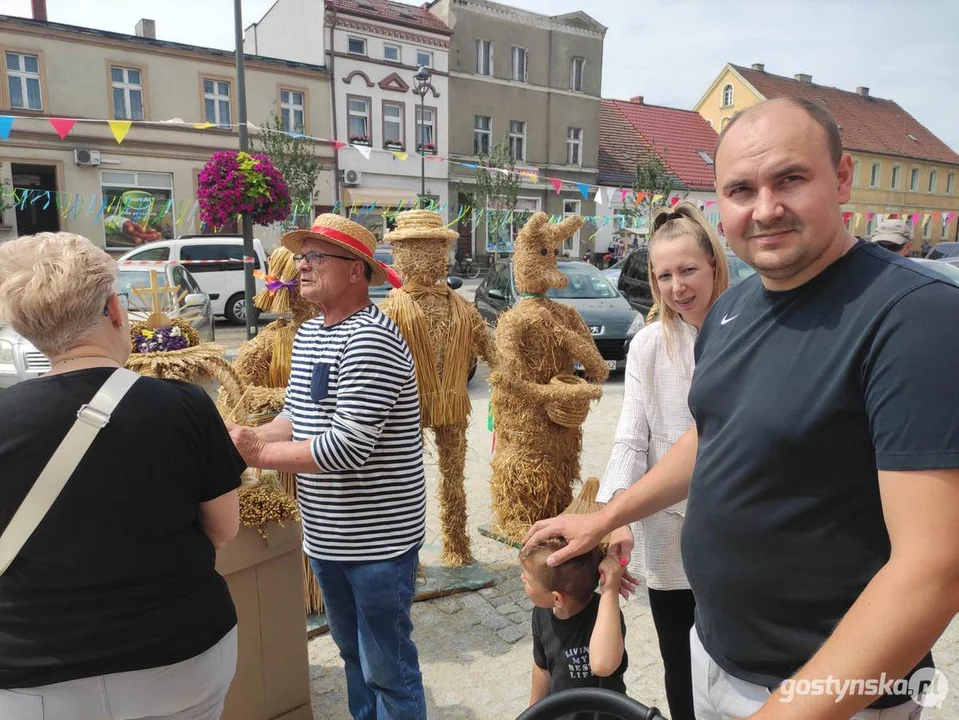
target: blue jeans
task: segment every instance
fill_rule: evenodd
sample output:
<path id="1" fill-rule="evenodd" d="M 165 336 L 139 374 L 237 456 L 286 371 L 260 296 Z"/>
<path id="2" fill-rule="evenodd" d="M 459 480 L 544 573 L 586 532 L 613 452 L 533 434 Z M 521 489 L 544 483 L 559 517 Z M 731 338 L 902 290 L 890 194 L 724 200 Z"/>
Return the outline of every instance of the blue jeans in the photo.
<path id="1" fill-rule="evenodd" d="M 373 562 L 344 562 L 309 559 L 319 583 L 332 637 L 345 664 L 349 709 L 354 720 L 426 720 L 426 703 L 417 650 L 412 640 L 411 606 L 415 592 L 415 581 L 419 548 L 414 548 L 395 559 Z"/>

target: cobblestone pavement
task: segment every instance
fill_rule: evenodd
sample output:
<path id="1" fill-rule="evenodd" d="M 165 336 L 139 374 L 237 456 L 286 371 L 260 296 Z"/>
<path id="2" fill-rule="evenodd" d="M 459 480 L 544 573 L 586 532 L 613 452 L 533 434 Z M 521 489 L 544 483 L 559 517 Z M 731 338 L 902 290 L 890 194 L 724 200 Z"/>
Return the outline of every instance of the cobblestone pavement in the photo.
<path id="1" fill-rule="evenodd" d="M 528 705 L 532 647 L 530 632 L 530 604 L 521 586 L 516 550 L 480 535 L 476 528 L 490 520 L 489 467 L 491 440 L 486 421 L 487 397 L 485 368 L 481 367 L 470 387 L 474 411 L 470 429 L 466 476 L 472 541 L 477 562 L 496 575 L 493 587 L 441 599 L 413 604 L 414 639 L 419 649 L 430 718 L 508 720 L 520 714 Z M 641 702 L 655 705 L 667 713 L 658 645 L 645 594 L 642 588 L 633 599 L 621 603 L 627 626 L 626 647 L 630 662 L 625 681 L 630 695 Z M 318 719 L 349 719 L 342 662 L 328 633 L 313 639 L 309 644 L 314 716 Z M 623 398 L 622 373 L 606 384 L 602 401 L 594 407 L 584 427 L 583 477 L 601 476 L 612 445 L 612 437 Z M 959 717 L 959 620 L 954 620 L 934 649 L 937 665 L 953 685 L 941 709 L 924 710 L 923 720 L 953 720 Z M 439 516 L 436 498 L 436 468 L 430 456 L 427 471 L 429 490 L 427 545 L 432 549 L 439 546 Z"/>

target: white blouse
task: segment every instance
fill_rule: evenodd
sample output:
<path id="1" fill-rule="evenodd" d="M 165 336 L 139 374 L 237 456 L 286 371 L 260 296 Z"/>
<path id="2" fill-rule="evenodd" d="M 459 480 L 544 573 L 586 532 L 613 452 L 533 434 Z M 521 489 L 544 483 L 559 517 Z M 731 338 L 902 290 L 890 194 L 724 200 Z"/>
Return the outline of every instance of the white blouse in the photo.
<path id="1" fill-rule="evenodd" d="M 694 345 L 698 332 L 696 328 L 677 319 L 672 336 L 672 358 L 667 353 L 662 321 L 651 323 L 638 333 L 630 344 L 625 373 L 624 401 L 611 456 L 596 499 L 605 503 L 640 479 L 694 423 L 687 403 L 694 367 Z M 657 590 L 689 589 L 680 554 L 680 538 L 687 502 L 683 501 L 632 524 L 635 542 L 629 569 L 634 576 L 645 578 L 648 587 Z"/>

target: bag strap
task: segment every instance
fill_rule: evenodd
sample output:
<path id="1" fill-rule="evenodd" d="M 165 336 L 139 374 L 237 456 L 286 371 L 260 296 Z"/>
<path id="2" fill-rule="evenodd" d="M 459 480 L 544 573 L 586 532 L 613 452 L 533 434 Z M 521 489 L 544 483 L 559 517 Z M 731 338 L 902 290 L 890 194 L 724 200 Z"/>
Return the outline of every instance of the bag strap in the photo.
<path id="1" fill-rule="evenodd" d="M 81 406 L 77 413 L 77 419 L 52 456 L 0 537 L 0 577 L 4 573 L 50 509 L 101 429 L 109 423 L 113 412 L 119 403 L 140 376 L 136 373 L 119 367 L 108 379 L 88 404 Z"/>

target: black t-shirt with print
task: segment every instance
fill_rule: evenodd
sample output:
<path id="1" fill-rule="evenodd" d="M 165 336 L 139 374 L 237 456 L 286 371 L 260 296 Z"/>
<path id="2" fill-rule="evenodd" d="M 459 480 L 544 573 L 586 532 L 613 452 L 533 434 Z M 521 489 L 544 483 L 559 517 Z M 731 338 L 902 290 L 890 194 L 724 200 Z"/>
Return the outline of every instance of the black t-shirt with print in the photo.
<path id="1" fill-rule="evenodd" d="M 80 678 L 162 666 L 186 660 L 210 648 L 237 624 L 237 617 L 226 582 L 215 570 L 215 551 L 198 520 L 199 505 L 236 489 L 244 466 L 211 399 L 199 387 L 176 381 L 139 378 L 120 403 L 108 425 L 102 429 L 42 522 L 0 580 L 0 688 L 32 687 Z M 75 420 L 80 405 L 88 403 L 114 370 L 95 368 L 27 380 L 0 392 L 0 533 L 4 529 Z"/>
<path id="2" fill-rule="evenodd" d="M 550 674 L 550 694 L 573 688 L 595 687 L 608 689 L 626 694 L 624 674 L 628 666 L 628 657 L 625 649 L 620 667 L 609 677 L 600 677 L 592 674 L 589 662 L 589 645 L 599 608 L 600 594 L 594 593 L 588 604 L 578 614 L 566 619 L 557 618 L 550 609 L 536 607 L 533 611 L 532 620 L 534 663 Z M 560 717 L 555 720 L 612 720 L 609 716 L 592 713 L 576 713 Z M 626 631 L 625 621 L 620 610 L 620 618 L 624 639 Z"/>
<path id="3" fill-rule="evenodd" d="M 700 435 L 681 542 L 684 567 L 696 599 L 696 628 L 706 650 L 718 665 L 738 678 L 771 687 L 794 674 L 816 652 L 891 555 L 876 472 L 959 468 L 959 411 L 952 388 L 959 361 L 959 291 L 922 266 L 869 243 L 860 242 L 843 257 L 803 286 L 787 292 L 766 291 L 757 275 L 729 289 L 715 302 L 699 334 L 689 402 Z M 873 705 L 898 704 L 906 698 L 887 697 Z M 930 654 L 917 667 L 932 666 Z"/>

